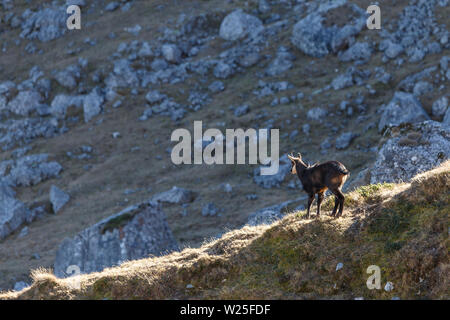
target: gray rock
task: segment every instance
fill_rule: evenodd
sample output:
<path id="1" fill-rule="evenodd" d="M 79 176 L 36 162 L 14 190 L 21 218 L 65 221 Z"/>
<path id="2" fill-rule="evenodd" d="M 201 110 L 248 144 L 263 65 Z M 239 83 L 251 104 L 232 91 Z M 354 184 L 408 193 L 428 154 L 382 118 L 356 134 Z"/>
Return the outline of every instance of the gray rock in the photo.
<path id="1" fill-rule="evenodd" d="M 216 66 L 213 71 L 214 76 L 218 78 L 225 79 L 230 77 L 233 73 L 231 66 L 221 61 L 216 65 Z"/>
<path id="2" fill-rule="evenodd" d="M 153 90 L 148 92 L 145 98 L 150 104 L 154 104 L 160 102 L 168 97 L 164 94 L 161 94 L 160 92 L 156 90 Z"/>
<path id="3" fill-rule="evenodd" d="M 172 63 L 180 63 L 181 61 L 181 51 L 176 45 L 172 44 L 164 44 L 161 49 L 162 54 L 166 61 Z"/>
<path id="4" fill-rule="evenodd" d="M 15 231 L 26 221 L 29 211 L 23 203 L 15 198 L 15 193 L 8 185 L 3 182 L 0 182 L 0 240 L 2 240 L 10 234 Z"/>
<path id="5" fill-rule="evenodd" d="M 335 145 L 336 149 L 340 150 L 345 149 L 349 146 L 352 141 L 356 136 L 357 135 L 351 132 L 344 132 L 346 133 L 342 133 L 336 140 L 336 144 Z"/>
<path id="6" fill-rule="evenodd" d="M 426 121 L 414 125 L 411 131 L 407 131 L 400 135 L 389 139 L 382 147 L 379 152 L 371 173 L 370 183 L 408 181 L 418 173 L 432 169 L 448 159 L 450 156 L 450 129 L 443 124 L 433 121 Z M 409 133 L 412 131 L 414 134 Z"/>
<path id="7" fill-rule="evenodd" d="M 339 75 L 338 76 L 334 78 L 331 84 L 334 90 L 340 90 L 344 88 L 350 87 L 354 85 L 352 76 L 350 73 L 347 73 Z"/>
<path id="8" fill-rule="evenodd" d="M 269 65 L 265 72 L 268 76 L 274 76 L 279 75 L 285 72 L 293 67 L 293 62 L 291 61 L 295 60 L 295 56 L 294 56 L 283 47 L 281 47 L 278 51 L 276 56 L 275 58 Z"/>
<path id="9" fill-rule="evenodd" d="M 404 50 L 403 46 L 397 43 L 393 43 L 392 41 L 388 40 L 387 41 L 386 48 L 384 52 L 386 56 L 390 59 L 393 59 L 398 57 Z"/>
<path id="10" fill-rule="evenodd" d="M 178 246 L 167 223 L 165 215 L 158 204 L 151 202 L 132 206 L 87 228 L 71 239 L 67 238 L 62 242 L 57 251 L 54 266 L 54 274 L 59 277 L 67 277 L 68 266 L 79 266 L 81 273 L 101 272 L 104 268 L 118 265 L 127 260 L 134 260 L 154 255 L 159 256 L 171 251 L 178 250 Z"/>
<path id="11" fill-rule="evenodd" d="M 51 103 L 50 110 L 51 114 L 56 117 L 60 119 L 64 119 L 66 116 L 68 108 L 74 106 L 72 107 L 80 108 L 83 106 L 84 98 L 85 97 L 80 95 L 78 96 L 71 96 L 63 94 L 58 94 L 60 95 L 55 96 Z"/>
<path id="12" fill-rule="evenodd" d="M 43 42 L 47 42 L 53 40 L 62 36 L 67 29 L 66 24 L 67 15 L 66 12 L 67 7 L 63 5 L 59 7 L 47 7 L 34 13 L 30 10 L 25 10 L 21 17 L 23 22 L 21 26 L 22 31 L 20 35 L 22 38 L 26 38 L 32 40 L 37 39 Z"/>
<path id="13" fill-rule="evenodd" d="M 444 116 L 447 110 L 448 106 L 448 100 L 446 96 L 442 96 L 442 97 L 438 99 L 433 103 L 432 108 L 432 112 L 433 116 L 437 117 L 441 117 Z"/>
<path id="14" fill-rule="evenodd" d="M 44 137 L 46 138 L 53 137 L 61 131 L 58 127 L 58 121 L 53 118 L 48 119 L 38 117 L 40 118 L 13 119 L 9 119 L 3 122 L 0 122 L 0 145 L 3 150 L 7 150 L 28 143 L 34 139 L 40 137 Z"/>
<path id="15" fill-rule="evenodd" d="M 399 126 L 400 124 L 421 122 L 429 119 L 429 117 L 424 110 L 420 102 L 411 94 L 399 91 L 395 93 L 393 98 L 390 102 L 385 108 L 382 115 L 379 123 L 378 128 L 380 132 L 386 127 L 393 126 Z"/>
<path id="16" fill-rule="evenodd" d="M 16 97 L 8 103 L 8 109 L 12 112 L 16 114 L 25 116 L 29 115 L 33 111 L 34 111 L 41 102 L 42 101 L 42 97 L 39 92 L 30 90 L 25 91 L 20 91 Z"/>
<path id="17" fill-rule="evenodd" d="M 418 97 L 425 94 L 430 92 L 433 91 L 433 85 L 426 81 L 420 81 L 416 83 L 413 89 L 413 94 Z"/>
<path id="18" fill-rule="evenodd" d="M 152 197 L 152 201 L 174 204 L 183 204 L 192 202 L 195 200 L 196 194 L 192 191 L 181 188 L 174 186 L 173 188 L 167 191 L 157 194 L 156 195 Z"/>
<path id="19" fill-rule="evenodd" d="M 319 14 L 314 12 L 305 17 L 294 25 L 291 40 L 292 44 L 304 53 L 314 57 L 322 57 L 326 55 L 330 52 L 330 46 L 336 29 L 327 28 L 322 25 L 323 17 Z"/>
<path id="20" fill-rule="evenodd" d="M 54 161 L 48 162 L 48 154 L 36 154 L 22 157 L 14 161 L 10 160 L 4 161 L 0 163 L 0 167 L 4 169 L 0 173 L 0 179 L 12 186 L 32 186 L 49 179 L 57 177 L 62 170 L 62 168 L 60 164 Z M 6 171 L 9 173 L 5 175 Z"/>
<path id="21" fill-rule="evenodd" d="M 447 108 L 447 110 L 444 117 L 443 122 L 442 122 L 444 126 L 448 126 L 446 127 L 450 128 L 450 108 Z"/>
<path id="22" fill-rule="evenodd" d="M 213 81 L 208 87 L 209 91 L 213 92 L 214 93 L 220 92 L 224 90 L 225 88 L 225 87 L 222 81 Z"/>
<path id="23" fill-rule="evenodd" d="M 90 121 L 93 117 L 99 114 L 102 110 L 102 106 L 104 101 L 104 97 L 103 95 L 99 93 L 99 90 L 93 89 L 90 94 L 89 94 L 84 98 L 83 105 L 84 115 L 84 119 L 86 123 Z"/>
<path id="24" fill-rule="evenodd" d="M 323 119 L 327 115 L 327 111 L 324 109 L 320 107 L 316 107 L 309 110 L 308 110 L 307 114 L 307 118 L 311 120 L 319 121 Z"/>
<path id="25" fill-rule="evenodd" d="M 70 195 L 54 185 L 52 185 L 50 189 L 50 201 L 52 205 L 54 213 L 58 213 L 63 206 L 70 200 Z"/>
<path id="26" fill-rule="evenodd" d="M 357 42 L 353 45 L 348 49 L 339 55 L 339 60 L 346 62 L 351 61 L 359 60 L 364 61 L 369 61 L 372 53 L 372 50 L 368 42 Z"/>
<path id="27" fill-rule="evenodd" d="M 105 11 L 107 11 L 111 12 L 116 10 L 116 9 L 120 7 L 120 6 L 119 2 L 115 1 L 108 3 L 105 7 Z"/>
<path id="28" fill-rule="evenodd" d="M 253 36 L 260 32 L 263 28 L 262 22 L 258 18 L 251 15 L 247 14 L 242 10 L 238 9 L 227 15 L 222 22 L 220 26 L 220 32 L 219 30 L 220 37 L 226 40 L 233 41 L 241 39 L 249 35 Z"/>
<path id="29" fill-rule="evenodd" d="M 214 203 L 211 202 L 203 206 L 202 211 L 202 216 L 214 216 L 218 214 L 219 210 Z"/>
<path id="30" fill-rule="evenodd" d="M 235 112 L 234 110 L 234 114 L 237 118 L 238 117 L 242 116 L 248 113 L 250 109 L 248 105 L 241 105 L 243 106 L 236 107 Z"/>

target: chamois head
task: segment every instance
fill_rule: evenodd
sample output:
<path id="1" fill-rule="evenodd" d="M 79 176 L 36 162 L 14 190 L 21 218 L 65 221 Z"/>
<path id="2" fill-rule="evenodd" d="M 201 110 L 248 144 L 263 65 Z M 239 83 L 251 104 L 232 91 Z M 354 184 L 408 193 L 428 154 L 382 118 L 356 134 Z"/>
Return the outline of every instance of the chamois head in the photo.
<path id="1" fill-rule="evenodd" d="M 297 174 L 297 168 L 306 167 L 307 167 L 302 160 L 302 157 L 300 153 L 297 154 L 297 157 L 294 156 L 292 151 L 292 153 L 287 155 L 289 159 L 290 159 L 292 164 L 291 171 L 292 174 Z"/>

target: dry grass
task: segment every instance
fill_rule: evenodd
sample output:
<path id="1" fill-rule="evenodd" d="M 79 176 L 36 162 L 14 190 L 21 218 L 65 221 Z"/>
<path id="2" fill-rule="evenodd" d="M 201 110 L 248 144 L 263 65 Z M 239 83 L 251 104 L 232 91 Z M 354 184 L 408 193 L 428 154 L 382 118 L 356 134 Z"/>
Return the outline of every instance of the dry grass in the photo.
<path id="1" fill-rule="evenodd" d="M 247 227 L 229 232 L 220 239 L 205 243 L 199 248 L 188 248 L 170 255 L 127 262 L 120 266 L 99 272 L 66 279 L 57 279 L 47 270 L 34 271 L 32 275 L 34 281 L 31 287 L 19 292 L 4 293 L 0 298 L 7 299 L 165 299 L 190 298 L 285 299 L 342 299 L 360 296 L 385 299 L 398 296 L 404 299 L 428 298 L 433 299 L 448 299 L 449 260 L 448 251 L 449 246 L 448 228 L 450 201 L 450 160 L 440 167 L 417 176 L 410 184 L 369 186 L 358 189 L 348 195 L 349 203 L 343 218 L 336 220 L 326 216 L 311 220 L 302 219 L 303 212 L 295 212 L 269 226 Z M 382 283 L 393 282 L 395 287 L 393 292 L 367 289 L 365 269 L 372 264 L 380 266 L 382 273 Z M 335 271 L 338 261 L 345 265 L 341 270 Z M 194 286 L 190 289 L 185 288 L 189 284 Z M 80 288 L 75 287 L 79 280 Z"/>

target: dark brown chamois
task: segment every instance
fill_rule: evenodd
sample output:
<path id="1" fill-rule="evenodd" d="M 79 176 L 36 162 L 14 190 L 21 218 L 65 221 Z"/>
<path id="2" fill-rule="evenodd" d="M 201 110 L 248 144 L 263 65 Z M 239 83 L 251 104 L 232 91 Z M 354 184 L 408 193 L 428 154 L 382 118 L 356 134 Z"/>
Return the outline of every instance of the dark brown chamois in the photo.
<path id="1" fill-rule="evenodd" d="M 299 152 L 297 158 L 292 155 L 288 155 L 288 157 L 292 163 L 291 174 L 297 174 L 303 186 L 304 191 L 308 194 L 307 218 L 310 219 L 310 208 L 316 194 L 318 194 L 317 209 L 317 216 L 320 216 L 320 207 L 324 198 L 324 194 L 328 188 L 335 195 L 335 205 L 333 210 L 331 216 L 335 217 L 339 217 L 342 215 L 344 203 L 344 196 L 341 189 L 350 173 L 343 164 L 337 161 L 330 161 L 310 166 L 304 163 Z M 338 215 L 335 214 L 339 208 Z"/>

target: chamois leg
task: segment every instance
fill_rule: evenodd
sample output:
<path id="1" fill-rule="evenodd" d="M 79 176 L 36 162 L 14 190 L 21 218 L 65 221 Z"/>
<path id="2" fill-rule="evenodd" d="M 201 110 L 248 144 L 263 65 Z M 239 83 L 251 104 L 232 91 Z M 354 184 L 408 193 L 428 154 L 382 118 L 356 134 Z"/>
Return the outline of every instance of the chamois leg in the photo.
<path id="1" fill-rule="evenodd" d="M 307 209 L 307 219 L 310 219 L 310 208 L 314 199 L 314 194 L 309 194 Z"/>
<path id="2" fill-rule="evenodd" d="M 324 193 L 319 193 L 318 195 L 317 210 L 317 217 L 321 216 L 320 215 L 320 210 L 321 204 L 324 198 Z"/>
<path id="3" fill-rule="evenodd" d="M 340 203 L 340 202 L 337 196 L 335 194 L 335 204 L 332 212 L 331 215 L 333 218 L 336 214 L 336 212 Z"/>
<path id="4" fill-rule="evenodd" d="M 338 213 L 336 217 L 338 217 L 342 216 L 343 209 L 344 203 L 345 198 L 341 190 L 338 189 L 336 193 L 337 193 L 339 200 L 340 204 L 339 202 L 339 209 Z"/>

